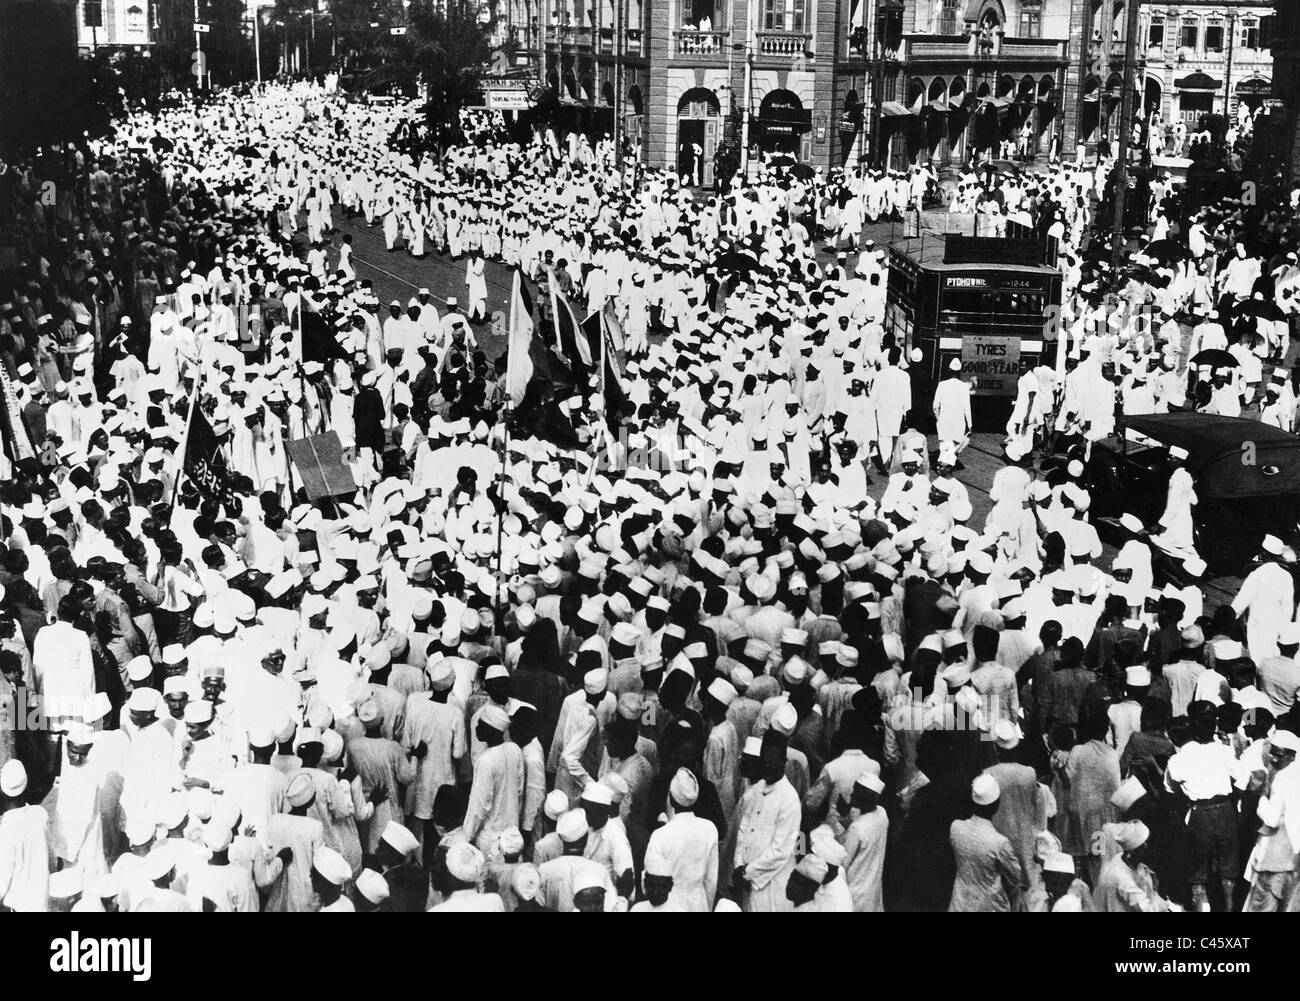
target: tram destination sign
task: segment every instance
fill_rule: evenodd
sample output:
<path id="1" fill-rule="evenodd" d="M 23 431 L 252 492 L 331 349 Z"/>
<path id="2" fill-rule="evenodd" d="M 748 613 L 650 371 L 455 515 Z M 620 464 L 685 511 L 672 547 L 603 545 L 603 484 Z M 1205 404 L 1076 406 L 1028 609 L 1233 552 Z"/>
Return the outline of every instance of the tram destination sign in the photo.
<path id="1" fill-rule="evenodd" d="M 1007 238 L 966 236 L 950 234 L 945 237 L 944 264 L 980 264 L 1025 265 L 1029 266 L 1042 265 L 1045 259 L 1045 245 L 1043 240 L 1035 238 Z"/>

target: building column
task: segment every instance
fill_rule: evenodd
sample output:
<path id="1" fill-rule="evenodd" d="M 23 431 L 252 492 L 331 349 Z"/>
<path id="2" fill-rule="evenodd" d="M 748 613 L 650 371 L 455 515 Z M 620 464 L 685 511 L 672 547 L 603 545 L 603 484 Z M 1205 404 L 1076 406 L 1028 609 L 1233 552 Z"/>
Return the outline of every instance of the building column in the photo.
<path id="1" fill-rule="evenodd" d="M 1063 138 L 1061 154 L 1063 160 L 1071 159 L 1079 138 L 1081 123 L 1081 112 L 1082 82 L 1088 74 L 1086 69 L 1089 59 L 1090 35 L 1087 24 L 1087 11 L 1090 0 L 1072 0 L 1070 17 L 1070 39 L 1067 49 L 1066 85 L 1061 95 L 1061 113 L 1064 117 Z"/>
<path id="2" fill-rule="evenodd" d="M 842 108 L 837 107 L 837 81 L 835 71 L 836 63 L 847 54 L 847 24 L 848 8 L 830 0 L 809 0 L 815 5 L 815 15 L 808 29 L 812 37 L 810 45 L 815 57 L 810 64 L 814 70 L 814 98 L 811 110 L 812 126 L 811 163 L 829 169 L 839 147 L 838 128 L 834 117 Z M 823 126 L 822 136 L 818 138 L 818 125 Z"/>
<path id="3" fill-rule="evenodd" d="M 674 24 L 668 2 L 651 4 L 649 30 L 643 39 L 647 60 L 654 69 L 650 74 L 648 91 L 643 91 L 643 95 L 647 134 L 645 138 L 646 162 L 648 166 L 657 168 L 669 165 L 672 149 L 669 139 L 670 118 L 675 117 L 677 108 L 668 108 L 668 66 L 673 43 L 672 32 Z"/>

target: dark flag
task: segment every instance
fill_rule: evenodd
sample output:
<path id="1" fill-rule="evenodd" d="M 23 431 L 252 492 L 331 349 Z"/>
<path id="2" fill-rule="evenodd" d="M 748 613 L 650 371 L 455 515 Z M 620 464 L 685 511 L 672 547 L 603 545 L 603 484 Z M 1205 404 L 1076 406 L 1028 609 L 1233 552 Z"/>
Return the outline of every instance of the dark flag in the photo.
<path id="1" fill-rule="evenodd" d="M 13 464 L 36 455 L 21 409 L 6 370 L 0 365 L 0 435 L 3 439 L 4 452 Z"/>
<path id="2" fill-rule="evenodd" d="M 203 496 L 217 499 L 228 506 L 235 498 L 236 493 L 233 487 L 233 478 L 220 447 L 218 439 L 210 423 L 198 405 L 192 407 L 186 435 L 183 468 L 185 478 L 192 482 Z"/>
<path id="3" fill-rule="evenodd" d="M 520 407 L 526 397 L 543 401 L 565 397 L 572 390 L 574 383 L 573 375 L 560 359 L 539 337 L 532 296 L 520 271 L 516 269 L 514 274 L 508 334 L 506 387 L 513 406 Z"/>
<path id="4" fill-rule="evenodd" d="M 586 386 L 591 375 L 598 371 L 595 359 L 599 356 L 592 352 L 588 338 L 583 335 L 582 327 L 570 302 L 557 286 L 554 275 L 550 272 L 548 279 L 557 344 L 561 355 L 567 362 L 577 383 Z"/>
<path id="5" fill-rule="evenodd" d="M 557 404 L 572 392 L 574 385 L 573 375 L 561 359 L 539 337 L 532 296 L 523 275 L 516 269 L 513 282 L 508 334 L 506 386 L 517 425 L 531 429 L 532 433 L 566 447 L 576 447 L 578 437 Z"/>
<path id="6" fill-rule="evenodd" d="M 607 302 L 603 308 L 587 317 L 583 324 L 583 333 L 593 355 L 602 361 L 601 391 L 604 400 L 606 423 L 612 433 L 617 435 L 623 419 L 628 400 L 622 384 L 622 368 L 617 353 L 624 343 L 621 325 L 614 312 L 612 303 Z"/>

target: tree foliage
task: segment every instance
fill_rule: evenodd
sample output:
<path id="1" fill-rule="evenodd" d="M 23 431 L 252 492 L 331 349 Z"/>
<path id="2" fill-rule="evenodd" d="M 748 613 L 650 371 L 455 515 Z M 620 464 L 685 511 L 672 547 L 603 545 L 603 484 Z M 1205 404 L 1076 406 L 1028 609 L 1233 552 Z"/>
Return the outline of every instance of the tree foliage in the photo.
<path id="1" fill-rule="evenodd" d="M 406 16 L 406 35 L 385 35 L 379 43 L 378 60 L 365 77 L 364 84 L 371 90 L 395 89 L 408 94 L 424 93 L 426 100 L 423 111 L 430 136 L 438 145 L 459 139 L 459 112 L 479 86 L 482 75 L 491 58 L 489 42 L 490 19 L 480 20 L 480 6 L 469 0 L 412 0 Z"/>

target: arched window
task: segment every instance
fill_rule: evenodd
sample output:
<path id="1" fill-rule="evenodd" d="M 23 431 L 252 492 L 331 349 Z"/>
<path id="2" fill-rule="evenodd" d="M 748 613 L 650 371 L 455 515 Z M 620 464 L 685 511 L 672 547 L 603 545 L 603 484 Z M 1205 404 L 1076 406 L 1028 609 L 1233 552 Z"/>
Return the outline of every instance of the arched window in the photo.
<path id="1" fill-rule="evenodd" d="M 127 30 L 132 33 L 142 33 L 145 27 L 144 16 L 144 12 L 142 8 L 137 5 L 132 5 L 126 9 L 126 22 Z"/>
<path id="2" fill-rule="evenodd" d="M 678 117 L 695 118 L 715 118 L 720 116 L 720 106 L 716 94 L 707 88 L 693 88 L 682 95 L 678 104 Z"/>

